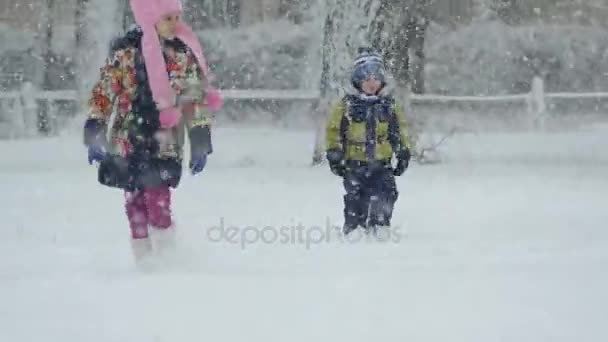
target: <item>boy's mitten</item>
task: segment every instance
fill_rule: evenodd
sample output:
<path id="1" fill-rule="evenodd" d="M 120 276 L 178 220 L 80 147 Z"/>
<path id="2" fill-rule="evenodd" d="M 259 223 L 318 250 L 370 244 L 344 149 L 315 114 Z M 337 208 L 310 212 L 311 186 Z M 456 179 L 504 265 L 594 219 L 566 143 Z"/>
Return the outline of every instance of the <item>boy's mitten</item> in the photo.
<path id="1" fill-rule="evenodd" d="M 405 148 L 397 153 L 396 156 L 397 160 L 397 164 L 393 171 L 394 175 L 396 176 L 400 176 L 405 172 L 409 165 L 409 162 L 411 158 L 411 154 L 408 148 Z"/>
<path id="2" fill-rule="evenodd" d="M 335 149 L 327 150 L 326 155 L 327 160 L 328 160 L 331 172 L 340 177 L 344 176 L 345 172 L 344 160 L 344 155 L 343 151 Z"/>

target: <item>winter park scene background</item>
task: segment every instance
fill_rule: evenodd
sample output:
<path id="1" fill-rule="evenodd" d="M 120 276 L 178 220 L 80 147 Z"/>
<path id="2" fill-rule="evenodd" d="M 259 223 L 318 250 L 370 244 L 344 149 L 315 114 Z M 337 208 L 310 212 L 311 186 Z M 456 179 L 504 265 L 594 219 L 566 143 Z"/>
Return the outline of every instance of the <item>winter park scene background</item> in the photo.
<path id="1" fill-rule="evenodd" d="M 608 209 L 608 0 L 184 0 L 185 17 L 199 36 L 226 103 L 213 127 L 214 151 L 204 172 L 194 177 L 187 173 L 173 198 L 177 240 L 173 250 L 157 257 L 149 268 L 138 268 L 132 257 L 122 192 L 99 185 L 82 141 L 86 102 L 112 41 L 134 23 L 126 0 L 0 0 L 0 174 L 2 219 L 0 249 L 0 342 L 46 341 L 330 341 L 607 341 L 608 269 Z M 398 178 L 399 197 L 388 237 L 357 236 L 341 236 L 343 187 L 324 161 L 324 126 L 329 105 L 349 90 L 350 68 L 359 46 L 376 46 L 387 58 L 391 92 L 404 103 L 417 141 L 413 159 L 404 175 Z"/>

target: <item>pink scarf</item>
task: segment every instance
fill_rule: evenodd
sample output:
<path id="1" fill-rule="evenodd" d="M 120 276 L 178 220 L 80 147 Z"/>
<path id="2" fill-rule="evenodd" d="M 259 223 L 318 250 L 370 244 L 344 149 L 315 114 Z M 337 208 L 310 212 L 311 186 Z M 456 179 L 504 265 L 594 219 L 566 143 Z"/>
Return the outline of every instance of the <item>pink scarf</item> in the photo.
<path id="1" fill-rule="evenodd" d="M 160 112 L 160 118 L 161 127 L 166 128 L 174 127 L 179 123 L 182 113 L 176 102 L 176 95 L 170 83 L 159 37 L 154 26 L 166 15 L 173 14 L 180 14 L 184 11 L 180 0 L 129 0 L 136 21 L 143 31 L 142 44 L 142 52 L 153 97 Z M 196 58 L 205 78 L 209 79 L 211 76 L 199 39 L 190 27 L 181 20 L 177 26 L 176 37 L 185 43 L 192 51 Z M 208 88 L 206 92 L 206 103 L 209 110 L 216 111 L 221 109 L 223 100 L 221 94 L 213 88 Z"/>

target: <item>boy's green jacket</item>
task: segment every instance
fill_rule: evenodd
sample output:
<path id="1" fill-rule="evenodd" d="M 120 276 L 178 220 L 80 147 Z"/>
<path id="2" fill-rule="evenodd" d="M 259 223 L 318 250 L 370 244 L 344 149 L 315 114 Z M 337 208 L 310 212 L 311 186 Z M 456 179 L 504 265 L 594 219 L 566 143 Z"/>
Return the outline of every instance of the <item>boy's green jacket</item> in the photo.
<path id="1" fill-rule="evenodd" d="M 344 154 L 344 160 L 365 161 L 390 161 L 394 155 L 407 148 L 411 150 L 412 146 L 408 132 L 408 124 L 402 107 L 390 96 L 366 97 L 359 95 L 347 95 L 331 107 L 326 130 L 326 150 L 341 150 Z"/>

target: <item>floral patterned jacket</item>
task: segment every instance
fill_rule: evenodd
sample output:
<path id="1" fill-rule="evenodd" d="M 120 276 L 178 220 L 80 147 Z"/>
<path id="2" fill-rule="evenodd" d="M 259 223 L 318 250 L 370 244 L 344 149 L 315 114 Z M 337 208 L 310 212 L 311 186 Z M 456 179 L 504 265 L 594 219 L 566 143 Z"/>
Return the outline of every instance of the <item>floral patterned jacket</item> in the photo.
<path id="1" fill-rule="evenodd" d="M 212 153 L 211 134 L 211 125 L 214 118 L 212 112 L 208 111 L 204 102 L 207 85 L 201 69 L 193 52 L 181 40 L 163 41 L 163 47 L 171 86 L 175 91 L 182 110 L 182 122 L 172 129 L 164 129 L 160 127 L 159 114 L 148 81 L 142 54 L 140 53 L 142 32 L 136 28 L 114 42 L 109 56 L 94 87 L 88 103 L 88 117 L 85 124 L 84 136 L 85 144 L 90 147 L 94 145 L 105 147 L 109 154 L 101 163 L 99 169 L 99 182 L 105 185 L 131 190 L 164 184 L 177 188 L 182 172 L 183 150 L 186 133 L 190 141 L 190 154 L 197 156 Z M 110 129 L 110 134 L 105 133 Z"/>
<path id="2" fill-rule="evenodd" d="M 158 113 L 138 113 L 134 108 L 134 104 L 138 99 L 152 103 L 151 94 L 141 94 L 145 92 L 143 85 L 147 80 L 140 75 L 145 73 L 145 69 L 139 75 L 137 68 L 144 68 L 142 59 L 138 64 L 137 56 L 141 56 L 136 46 L 124 41 L 117 43 L 101 70 L 99 81 L 94 85 L 91 97 L 88 102 L 88 119 L 99 120 L 107 125 L 111 125 L 111 132 L 108 147 L 111 154 L 127 157 L 133 152 L 133 137 L 129 138 L 129 134 L 133 132 L 136 125 L 148 116 L 154 117 Z M 206 82 L 194 55 L 185 45 L 178 43 L 164 42 L 164 49 L 171 85 L 180 99 L 187 98 L 189 103 L 183 107 L 183 117 L 182 124 L 175 129 L 167 130 L 161 129 L 153 124 L 152 132 L 141 131 L 136 139 L 150 139 L 154 137 L 158 145 L 157 158 L 176 158 L 181 160 L 183 156 L 184 134 L 185 129 L 190 130 L 195 127 L 210 126 L 213 120 L 213 114 L 206 110 L 204 103 L 204 91 Z M 133 35 L 139 32 L 131 32 L 126 35 Z"/>

